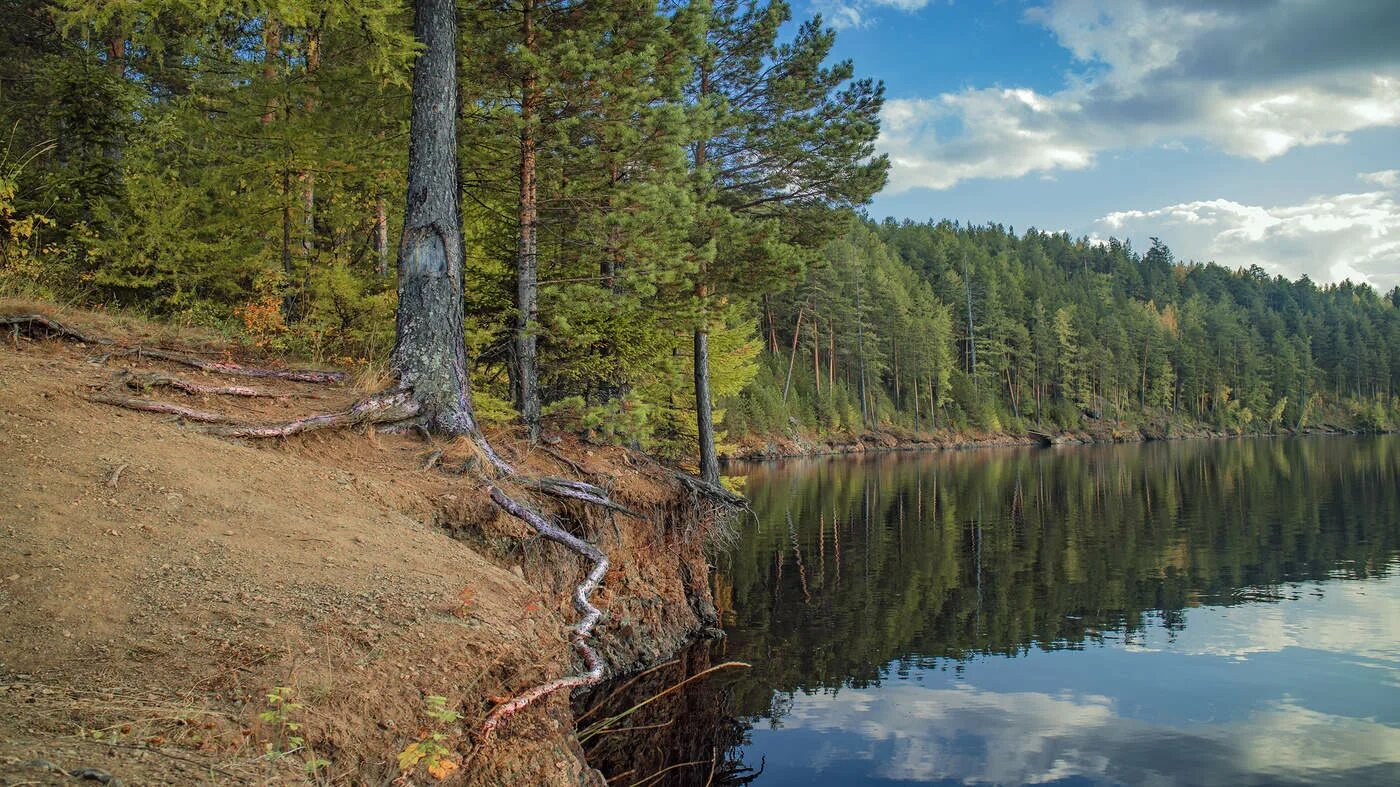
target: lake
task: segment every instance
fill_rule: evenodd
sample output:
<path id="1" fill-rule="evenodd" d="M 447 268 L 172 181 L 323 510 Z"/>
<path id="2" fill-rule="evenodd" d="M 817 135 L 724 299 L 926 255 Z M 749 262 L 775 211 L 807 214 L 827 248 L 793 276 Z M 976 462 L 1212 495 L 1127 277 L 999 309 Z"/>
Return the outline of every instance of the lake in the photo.
<path id="1" fill-rule="evenodd" d="M 585 737 L 590 761 L 619 784 L 893 785 L 922 784 L 1400 784 L 1400 437 L 1221 440 L 1132 445 L 895 454 L 740 466 L 755 513 L 739 523 L 738 543 L 717 558 L 714 587 L 728 637 L 717 643 L 701 643 L 664 668 L 580 701 L 585 728 L 713 665 L 737 659 L 753 666 L 710 673 Z"/>

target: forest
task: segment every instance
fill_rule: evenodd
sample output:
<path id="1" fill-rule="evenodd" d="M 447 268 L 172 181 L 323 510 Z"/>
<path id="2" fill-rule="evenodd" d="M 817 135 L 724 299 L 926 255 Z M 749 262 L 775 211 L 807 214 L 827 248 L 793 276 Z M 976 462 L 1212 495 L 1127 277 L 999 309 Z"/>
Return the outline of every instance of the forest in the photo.
<path id="1" fill-rule="evenodd" d="M 818 18 L 797 22 L 785 2 L 519 2 L 457 6 L 456 135 L 468 357 L 477 417 L 489 423 L 522 423 L 533 440 L 546 422 L 698 465 L 706 480 L 718 479 L 717 455 L 744 436 L 784 433 L 849 434 L 893 428 L 922 434 L 1074 429 L 1091 422 L 1192 424 L 1235 433 L 1276 431 L 1325 422 L 1378 431 L 1400 423 L 1400 294 L 1349 283 L 1322 285 L 1176 259 L 1162 240 L 1142 254 L 1128 243 L 959 221 L 876 222 L 862 209 L 884 185 L 889 163 L 876 149 L 884 86 L 830 57 L 836 34 Z M 122 311 L 216 330 L 266 351 L 382 373 L 395 341 L 397 239 L 404 235 L 415 41 L 412 9 L 399 0 L 242 2 L 19 0 L 0 21 L 0 293 Z"/>

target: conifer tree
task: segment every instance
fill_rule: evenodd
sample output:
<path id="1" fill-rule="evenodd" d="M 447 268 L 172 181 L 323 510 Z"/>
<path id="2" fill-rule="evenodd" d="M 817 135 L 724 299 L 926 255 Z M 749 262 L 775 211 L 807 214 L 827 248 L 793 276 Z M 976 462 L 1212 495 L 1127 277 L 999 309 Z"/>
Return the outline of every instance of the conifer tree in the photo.
<path id="1" fill-rule="evenodd" d="M 800 25 L 791 42 L 778 43 L 780 28 L 792 17 L 788 4 L 720 0 L 713 7 L 689 91 L 698 115 L 697 137 L 692 149 L 697 207 L 695 296 L 701 309 L 694 328 L 693 359 L 701 478 L 715 484 L 719 479 L 711 395 L 709 338 L 711 325 L 724 305 L 765 289 L 793 273 L 800 260 L 799 249 L 818 247 L 840 229 L 833 212 L 863 204 L 883 185 L 889 162 L 873 153 L 884 86 L 867 80 L 854 80 L 850 61 L 824 66 L 835 36 L 817 17 Z"/>

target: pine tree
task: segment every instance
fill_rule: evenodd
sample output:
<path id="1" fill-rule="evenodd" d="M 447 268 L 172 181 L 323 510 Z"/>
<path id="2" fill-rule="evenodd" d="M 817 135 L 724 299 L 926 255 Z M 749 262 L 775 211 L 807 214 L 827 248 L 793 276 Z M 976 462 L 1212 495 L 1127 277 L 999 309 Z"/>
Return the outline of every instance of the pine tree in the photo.
<path id="1" fill-rule="evenodd" d="M 697 199 L 696 259 L 698 268 L 694 292 L 701 309 L 694 331 L 693 365 L 701 477 L 716 484 L 719 477 L 711 396 L 709 335 L 717 310 L 748 293 L 763 291 L 793 273 L 801 259 L 798 249 L 819 247 L 841 229 L 832 212 L 865 203 L 884 183 L 888 162 L 873 153 L 884 86 L 865 80 L 851 81 L 854 69 L 849 61 L 823 66 L 835 38 L 817 17 L 800 25 L 791 43 L 778 44 L 778 33 L 792 15 L 785 2 L 757 3 L 725 0 L 714 5 L 689 91 L 698 116 L 697 137 L 692 153 Z"/>

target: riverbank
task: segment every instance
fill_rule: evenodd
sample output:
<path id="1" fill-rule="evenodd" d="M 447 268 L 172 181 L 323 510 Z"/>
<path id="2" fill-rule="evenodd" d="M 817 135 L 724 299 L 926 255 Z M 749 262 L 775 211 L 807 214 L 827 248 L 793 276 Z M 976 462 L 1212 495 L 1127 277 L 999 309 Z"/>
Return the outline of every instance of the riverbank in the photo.
<path id="1" fill-rule="evenodd" d="M 963 450 L 990 447 L 1048 445 L 1080 445 L 1223 438 L 1242 435 L 1210 428 L 1204 425 L 1175 420 L 1135 426 L 1120 422 L 1101 421 L 1079 430 L 1029 430 L 1023 433 L 991 432 L 972 430 L 917 432 L 896 427 L 885 427 L 860 433 L 849 432 L 823 435 L 807 434 L 799 431 L 778 435 L 744 435 L 721 457 L 727 460 L 756 461 L 818 456 L 859 454 L 877 452 Z M 1295 430 L 1287 429 L 1276 432 L 1243 432 L 1243 436 L 1284 436 L 1364 433 L 1359 429 L 1330 422 Z"/>
<path id="2" fill-rule="evenodd" d="M 576 554 L 541 539 L 491 504 L 468 442 L 341 430 L 262 442 L 224 440 L 160 414 L 125 410 L 88 400 L 117 372 L 163 366 L 145 357 L 90 363 L 95 348 L 69 341 L 6 336 L 0 352 L 0 709 L 0 780 L 61 784 L 83 769 L 131 784 L 244 783 L 250 784 L 436 782 L 455 784 L 601 785 L 603 778 L 584 761 L 567 696 L 560 692 L 519 713 L 483 748 L 473 736 L 489 709 L 507 697 L 577 669 L 566 634 L 577 616 L 568 597 L 585 568 Z M 718 621 L 710 595 L 705 547 L 714 526 L 669 471 L 623 449 L 585 445 L 565 435 L 548 449 L 532 449 L 512 432 L 496 431 L 490 440 L 523 474 L 579 477 L 604 486 L 635 517 L 534 501 L 611 556 L 611 568 L 593 601 L 607 613 L 595 642 L 612 675 L 651 665 Z M 266 398 L 147 392 L 158 400 L 269 421 L 340 409 L 365 393 L 348 386 L 257 380 Z M 239 351 L 213 338 L 99 313 L 63 313 L 63 320 L 118 341 L 228 360 Z M 249 383 L 169 365 L 158 371 L 205 383 Z"/>

